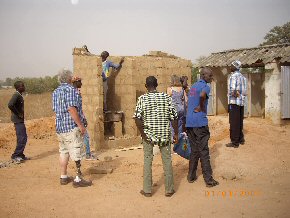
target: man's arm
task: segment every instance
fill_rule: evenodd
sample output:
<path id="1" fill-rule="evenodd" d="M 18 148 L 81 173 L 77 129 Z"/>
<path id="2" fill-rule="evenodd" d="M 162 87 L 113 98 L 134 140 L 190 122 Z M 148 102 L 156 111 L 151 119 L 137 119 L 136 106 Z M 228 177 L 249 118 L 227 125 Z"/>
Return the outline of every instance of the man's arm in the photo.
<path id="1" fill-rule="evenodd" d="M 240 94 L 238 90 L 237 89 L 237 84 L 238 80 L 237 82 L 237 77 L 231 76 L 230 78 L 229 91 L 229 95 L 235 98 L 239 97 Z"/>
<path id="2" fill-rule="evenodd" d="M 178 133 L 178 120 L 177 119 L 172 121 L 172 126 L 174 130 L 173 143 L 176 144 L 177 144 L 179 140 Z"/>
<path id="3" fill-rule="evenodd" d="M 86 130 L 83 124 L 82 123 L 78 113 L 76 107 L 74 107 L 72 106 L 68 108 L 68 111 L 75 122 L 80 129 L 82 136 L 86 131 Z"/>
<path id="4" fill-rule="evenodd" d="M 197 106 L 194 110 L 194 112 L 199 112 L 203 111 L 201 112 L 206 112 L 205 103 L 207 96 L 206 92 L 204 91 L 202 91 L 200 95 L 200 102 L 199 106 Z"/>
<path id="5" fill-rule="evenodd" d="M 144 134 L 143 123 L 139 118 L 134 118 L 136 125 L 141 134 L 142 139 L 146 141 L 148 141 L 148 139 L 145 133 Z"/>
<path id="6" fill-rule="evenodd" d="M 17 101 L 18 97 L 15 93 L 10 100 L 8 104 L 8 108 L 16 115 L 21 118 L 23 118 L 23 114 L 20 113 L 15 106 Z"/>
<path id="7" fill-rule="evenodd" d="M 109 67 L 111 67 L 116 70 L 119 70 L 122 66 L 123 61 L 124 63 L 124 59 L 123 56 L 118 64 L 114 64 L 114 63 L 110 61 L 109 63 Z"/>

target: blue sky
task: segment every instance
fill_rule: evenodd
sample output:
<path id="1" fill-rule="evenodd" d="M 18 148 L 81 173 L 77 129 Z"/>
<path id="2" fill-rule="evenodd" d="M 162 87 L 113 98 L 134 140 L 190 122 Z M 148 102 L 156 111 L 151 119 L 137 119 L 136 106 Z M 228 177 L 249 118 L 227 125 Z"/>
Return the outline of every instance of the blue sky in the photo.
<path id="1" fill-rule="evenodd" d="M 236 48 L 253 47 L 262 42 L 265 35 L 272 27 L 283 25 L 290 20 L 290 0 L 284 0 L 107 0 L 103 1 L 97 0 L 0 0 L 0 80 L 9 77 L 36 77 L 56 74 L 60 68 L 65 67 L 72 69 L 72 49 L 86 44 L 91 52 L 97 54 L 104 50 L 108 50 L 112 56 L 122 55 L 127 56 L 137 56 L 146 54 L 151 50 L 160 50 L 194 61 L 202 55 L 208 55 L 212 52 Z"/>

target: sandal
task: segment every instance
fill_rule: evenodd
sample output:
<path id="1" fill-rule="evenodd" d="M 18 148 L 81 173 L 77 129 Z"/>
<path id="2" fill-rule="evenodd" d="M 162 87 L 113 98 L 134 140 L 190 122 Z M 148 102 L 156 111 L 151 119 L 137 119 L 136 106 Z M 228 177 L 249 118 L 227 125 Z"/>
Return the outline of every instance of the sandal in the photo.
<path id="1" fill-rule="evenodd" d="M 151 197 L 152 195 L 152 193 L 146 193 L 142 190 L 141 189 L 140 194 L 141 194 L 146 197 Z"/>

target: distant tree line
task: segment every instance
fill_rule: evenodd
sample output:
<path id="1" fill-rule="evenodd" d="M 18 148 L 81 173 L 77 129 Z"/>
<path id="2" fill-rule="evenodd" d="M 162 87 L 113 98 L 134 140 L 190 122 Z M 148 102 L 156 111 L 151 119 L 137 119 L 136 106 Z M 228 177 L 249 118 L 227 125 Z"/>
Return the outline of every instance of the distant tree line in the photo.
<path id="1" fill-rule="evenodd" d="M 45 76 L 47 77 L 33 78 L 23 78 L 17 77 L 13 79 L 11 78 L 6 78 L 6 80 L 4 81 L 0 81 L 0 87 L 5 86 L 11 86 L 13 87 L 15 82 L 20 80 L 24 82 L 26 88 L 26 92 L 32 94 L 40 94 L 46 92 L 50 92 L 57 88 L 59 84 L 57 76 L 49 77 L 51 76 Z"/>

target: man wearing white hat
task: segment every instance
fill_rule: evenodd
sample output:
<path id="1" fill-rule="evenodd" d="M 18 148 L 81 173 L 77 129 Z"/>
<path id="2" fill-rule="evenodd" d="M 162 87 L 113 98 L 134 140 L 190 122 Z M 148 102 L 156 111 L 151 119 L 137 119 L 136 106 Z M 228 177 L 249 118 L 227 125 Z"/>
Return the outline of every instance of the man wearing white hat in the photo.
<path id="1" fill-rule="evenodd" d="M 228 106 L 229 114 L 230 132 L 230 136 L 231 142 L 225 146 L 230 147 L 238 148 L 240 144 L 244 144 L 245 142 L 243 131 L 244 106 L 245 102 L 245 97 L 247 93 L 247 81 L 245 77 L 241 74 L 240 70 L 242 63 L 238 60 L 232 62 L 230 68 L 232 73 L 228 81 Z"/>

